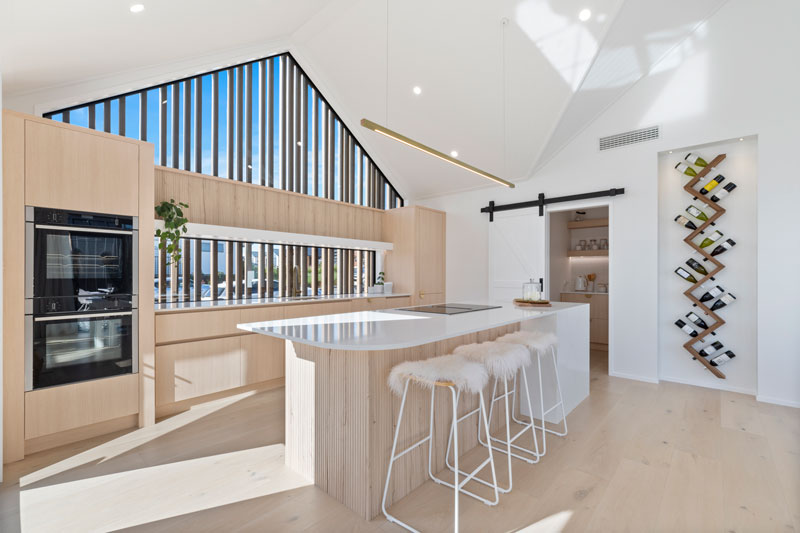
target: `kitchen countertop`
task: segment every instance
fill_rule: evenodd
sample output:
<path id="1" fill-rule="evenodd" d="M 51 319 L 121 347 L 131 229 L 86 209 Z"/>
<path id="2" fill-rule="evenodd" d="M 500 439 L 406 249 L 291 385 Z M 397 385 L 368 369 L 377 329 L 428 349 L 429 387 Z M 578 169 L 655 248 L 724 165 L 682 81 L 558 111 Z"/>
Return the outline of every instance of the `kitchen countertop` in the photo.
<path id="1" fill-rule="evenodd" d="M 155 314 L 173 312 L 231 308 L 240 307 L 302 304 L 323 303 L 361 299 L 380 298 L 407 297 L 411 294 L 401 293 L 394 293 L 388 294 L 381 293 L 377 294 L 362 294 L 286 297 L 263 298 L 235 300 L 209 300 L 185 302 L 168 302 L 155 304 Z"/>
<path id="2" fill-rule="evenodd" d="M 588 304 L 554 302 L 550 308 L 519 308 L 509 303 L 498 308 L 452 315 L 443 315 L 394 309 L 375 311 L 367 311 L 240 324 L 236 327 L 242 330 L 290 340 L 319 347 L 340 350 L 385 350 L 406 348 L 430 343 L 445 339 L 556 314 L 562 311 Z M 487 303 L 483 302 L 457 302 L 462 303 Z"/>

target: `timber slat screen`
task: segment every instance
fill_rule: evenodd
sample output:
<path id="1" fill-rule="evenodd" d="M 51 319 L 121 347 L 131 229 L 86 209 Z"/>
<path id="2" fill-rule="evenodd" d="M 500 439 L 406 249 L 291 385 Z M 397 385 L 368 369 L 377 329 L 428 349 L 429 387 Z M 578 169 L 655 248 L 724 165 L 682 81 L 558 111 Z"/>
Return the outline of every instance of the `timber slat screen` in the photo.
<path id="1" fill-rule="evenodd" d="M 168 264 L 166 254 L 158 248 L 158 240 L 154 241 L 156 278 L 155 287 L 155 302 L 179 302 L 209 300 L 239 300 L 278 297 L 343 294 L 364 294 L 374 280 L 375 251 L 371 251 L 214 240 L 183 238 L 180 242 L 182 257 L 180 262 Z M 216 271 L 216 280 L 211 276 Z"/>
<path id="2" fill-rule="evenodd" d="M 403 199 L 289 53 L 278 55 L 47 113 L 47 118 L 151 142 L 155 145 L 155 164 L 374 208 L 387 209 L 404 206 Z M 314 294 L 333 294 L 355 275 L 354 288 L 374 283 L 374 253 L 351 250 L 316 249 L 305 247 L 274 245 L 275 257 L 265 253 L 275 265 L 279 295 L 288 296 L 289 278 L 293 266 L 312 275 L 302 277 L 301 291 L 318 277 Z M 218 241 L 229 253 L 217 259 L 219 269 L 225 265 L 225 298 L 240 298 L 263 293 L 237 274 L 244 266 L 232 261 L 237 250 L 260 250 L 260 244 L 227 243 Z M 158 301 L 195 299 L 200 288 L 168 289 L 170 272 L 192 270 L 191 249 L 180 265 L 167 266 L 165 257 L 157 260 L 156 296 Z M 312 258 L 323 265 L 319 273 L 310 268 Z M 362 274 L 357 266 L 362 261 L 368 266 Z"/>

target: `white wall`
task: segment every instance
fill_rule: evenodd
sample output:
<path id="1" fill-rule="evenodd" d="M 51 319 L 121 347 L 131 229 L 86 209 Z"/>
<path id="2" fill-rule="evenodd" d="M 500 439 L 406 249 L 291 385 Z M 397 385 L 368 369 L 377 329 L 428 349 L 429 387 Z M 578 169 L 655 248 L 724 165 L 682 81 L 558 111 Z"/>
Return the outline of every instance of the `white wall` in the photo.
<path id="1" fill-rule="evenodd" d="M 487 216 L 478 212 L 490 200 L 502 203 L 534 199 L 539 192 L 554 196 L 625 186 L 625 195 L 614 199 L 614 226 L 610 231 L 615 260 L 610 282 L 614 296 L 611 304 L 613 349 L 611 373 L 646 380 L 658 380 L 658 181 L 657 152 L 680 146 L 696 145 L 753 134 L 758 134 L 758 323 L 740 325 L 758 336 L 758 398 L 763 400 L 800 406 L 800 285 L 795 280 L 800 267 L 800 249 L 787 245 L 786 234 L 798 227 L 796 209 L 800 188 L 794 160 L 800 124 L 800 102 L 795 91 L 800 82 L 795 56 L 800 44 L 796 23 L 800 16 L 800 3 L 793 0 L 730 1 L 576 138 L 529 181 L 512 190 L 493 187 L 419 202 L 448 212 L 447 237 L 448 299 L 485 297 L 486 275 Z M 598 137 L 652 125 L 661 125 L 661 139 L 598 153 Z"/>
<path id="2" fill-rule="evenodd" d="M 753 137 L 708 146 L 676 149 L 659 155 L 659 255 L 659 378 L 709 387 L 722 387 L 755 395 L 757 386 L 757 335 L 753 331 L 758 320 L 757 265 L 757 221 L 758 141 Z M 675 275 L 674 269 L 681 266 L 694 273 L 685 263 L 690 256 L 702 263 L 702 257 L 682 241 L 690 231 L 672 221 L 677 214 L 685 214 L 687 205 L 695 205 L 711 217 L 713 209 L 703 206 L 704 196 L 693 202 L 691 196 L 682 189 L 689 178 L 680 175 L 673 167 L 690 151 L 703 155 L 707 160 L 723 152 L 728 156 L 710 175 L 723 174 L 728 182 L 734 182 L 738 187 L 718 204 L 727 210 L 707 234 L 716 229 L 723 233 L 723 239 L 732 238 L 737 246 L 717 257 L 726 267 L 713 281 L 737 297 L 735 303 L 717 312 L 727 322 L 709 342 L 719 341 L 738 356 L 733 361 L 720 369 L 727 376 L 723 383 L 708 372 L 697 372 L 698 363 L 681 347 L 689 338 L 673 324 L 676 320 L 683 317 L 691 310 L 711 323 L 682 293 L 691 285 Z M 709 270 L 713 264 L 703 263 Z M 700 242 L 704 235 L 694 240 Z"/>

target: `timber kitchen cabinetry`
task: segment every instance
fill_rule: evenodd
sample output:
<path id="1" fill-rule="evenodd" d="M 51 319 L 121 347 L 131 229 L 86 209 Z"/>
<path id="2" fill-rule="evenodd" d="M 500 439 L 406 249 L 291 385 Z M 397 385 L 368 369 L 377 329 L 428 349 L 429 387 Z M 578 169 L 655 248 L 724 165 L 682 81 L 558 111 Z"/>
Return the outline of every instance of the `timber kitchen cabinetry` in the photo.
<path id="1" fill-rule="evenodd" d="M 154 345 L 154 310 L 152 298 L 142 293 L 138 307 L 138 355 L 140 372 L 25 392 L 25 236 L 26 206 L 139 217 L 139 235 L 150 237 L 154 232 L 154 158 L 153 145 L 133 139 L 10 111 L 3 111 L 3 305 L 3 463 L 21 460 L 27 454 L 122 429 L 154 423 L 155 407 L 142 400 L 153 387 Z M 143 293 L 153 280 L 153 241 L 146 237 L 138 240 L 138 281 Z"/>
<path id="2" fill-rule="evenodd" d="M 386 211 L 383 226 L 383 241 L 393 243 L 393 250 L 386 252 L 384 267 L 386 280 L 394 283 L 394 293 L 410 293 L 412 297 L 411 305 L 435 304 L 444 302 L 446 294 L 445 273 L 446 212 L 418 206 L 410 206 Z"/>

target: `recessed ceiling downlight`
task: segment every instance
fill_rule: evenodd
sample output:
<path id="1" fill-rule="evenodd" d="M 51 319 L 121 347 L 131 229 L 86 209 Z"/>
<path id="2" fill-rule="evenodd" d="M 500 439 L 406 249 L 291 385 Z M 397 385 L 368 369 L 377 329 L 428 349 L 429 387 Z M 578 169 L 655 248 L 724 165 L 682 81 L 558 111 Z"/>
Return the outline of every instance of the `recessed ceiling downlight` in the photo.
<path id="1" fill-rule="evenodd" d="M 456 150 L 452 150 L 450 153 L 451 157 L 456 158 L 458 157 L 458 152 Z"/>
<path id="2" fill-rule="evenodd" d="M 586 8 L 580 11 L 578 16 L 579 20 L 584 21 L 588 21 L 591 17 L 592 13 L 590 9 Z"/>
<path id="3" fill-rule="evenodd" d="M 421 87 L 417 86 L 414 86 L 412 90 L 412 92 L 416 95 L 420 95 L 422 91 Z"/>
<path id="4" fill-rule="evenodd" d="M 144 5 L 142 4 L 134 4 L 130 6 L 130 12 L 135 13 L 139 13 L 143 11 L 144 11 Z"/>

